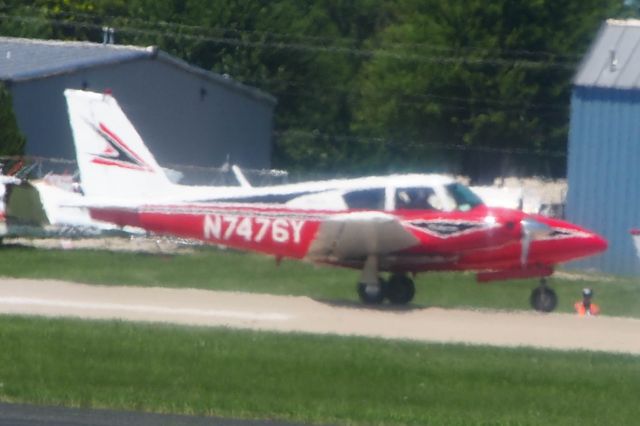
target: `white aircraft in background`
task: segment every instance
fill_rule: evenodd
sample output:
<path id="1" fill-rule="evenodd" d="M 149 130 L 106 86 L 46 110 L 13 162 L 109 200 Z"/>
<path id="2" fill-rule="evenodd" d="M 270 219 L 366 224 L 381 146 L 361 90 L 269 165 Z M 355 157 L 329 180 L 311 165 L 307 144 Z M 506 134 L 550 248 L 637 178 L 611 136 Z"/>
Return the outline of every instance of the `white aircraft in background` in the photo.
<path id="1" fill-rule="evenodd" d="M 109 223 L 94 220 L 90 217 L 89 213 L 82 205 L 86 199 L 77 191 L 77 185 L 73 180 L 71 175 L 62 175 L 50 174 L 41 179 L 15 181 L 7 184 L 6 203 L 1 235 L 5 237 L 82 237 L 97 236 L 107 232 L 121 233 L 121 228 Z M 126 233 L 141 234 L 142 230 L 128 229 Z"/>
<path id="2" fill-rule="evenodd" d="M 15 185 L 20 183 L 20 179 L 13 176 L 0 175 L 0 238 L 4 237 L 7 233 L 6 221 L 5 216 L 5 202 L 4 202 L 6 191 L 7 185 Z"/>

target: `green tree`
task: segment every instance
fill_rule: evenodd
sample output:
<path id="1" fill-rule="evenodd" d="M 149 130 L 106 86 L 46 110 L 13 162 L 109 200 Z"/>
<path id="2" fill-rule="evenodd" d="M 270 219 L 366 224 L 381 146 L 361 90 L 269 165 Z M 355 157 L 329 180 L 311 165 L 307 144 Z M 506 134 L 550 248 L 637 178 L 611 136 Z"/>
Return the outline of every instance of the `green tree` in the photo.
<path id="1" fill-rule="evenodd" d="M 361 95 L 354 107 L 354 130 L 363 135 L 379 135 L 394 142 L 381 147 L 387 161 L 395 165 L 422 167 L 446 157 L 458 164 L 452 169 L 481 177 L 484 169 L 491 176 L 504 171 L 504 161 L 508 160 L 522 170 L 539 171 L 546 166 L 563 167 L 565 161 L 536 161 L 550 157 L 530 155 L 537 152 L 541 154 L 565 150 L 571 77 L 579 60 L 601 23 L 618 5 L 618 1 L 501 0 L 489 2 L 478 0 L 422 1 L 402 2 L 397 22 L 387 28 L 371 41 L 380 47 L 361 73 L 359 84 Z M 512 155 L 498 154 L 510 150 Z"/>
<path id="2" fill-rule="evenodd" d="M 25 139 L 19 130 L 13 110 L 11 94 L 3 84 L 0 84 L 0 155 L 4 156 L 21 155 L 23 154 Z"/>
<path id="3" fill-rule="evenodd" d="M 0 36 L 6 36 L 32 38 L 49 38 L 52 34 L 52 28 L 48 21 L 46 20 L 47 16 L 46 12 L 41 9 L 17 0 L 0 0 L 0 14 L 5 15 L 0 21 Z"/>
<path id="4" fill-rule="evenodd" d="M 131 15 L 119 18 L 116 28 L 121 27 L 119 41 L 137 44 L 153 44 L 194 64 L 267 91 L 279 99 L 276 109 L 274 165 L 296 170 L 338 170 L 348 164 L 350 144 L 344 138 L 332 136 L 349 134 L 352 118 L 350 105 L 353 95 L 353 82 L 367 57 L 360 53 L 364 43 L 388 22 L 389 10 L 373 0 L 309 1 L 304 2 L 292 0 L 241 2 L 222 0 L 212 4 L 200 1 L 158 3 L 147 0 L 134 0 L 129 3 Z M 133 11 L 142 11 L 150 22 L 161 22 L 165 32 L 159 33 Z M 142 27 L 146 30 L 127 32 L 130 26 Z"/>
<path id="5" fill-rule="evenodd" d="M 620 0 L 493 0 L 395 0 L 384 2 L 369 0 L 259 0 L 249 2 L 192 0 L 33 0 L 29 2 L 0 0 L 0 34 L 101 42 L 103 26 L 115 27 L 118 44 L 154 45 L 189 62 L 269 92 L 279 100 L 276 108 L 274 165 L 292 170 L 360 173 L 410 169 L 455 171 L 487 178 L 513 169 L 527 173 L 563 174 L 565 159 L 559 154 L 566 151 L 571 76 L 604 18 L 628 14 L 632 6 L 624 6 Z"/>

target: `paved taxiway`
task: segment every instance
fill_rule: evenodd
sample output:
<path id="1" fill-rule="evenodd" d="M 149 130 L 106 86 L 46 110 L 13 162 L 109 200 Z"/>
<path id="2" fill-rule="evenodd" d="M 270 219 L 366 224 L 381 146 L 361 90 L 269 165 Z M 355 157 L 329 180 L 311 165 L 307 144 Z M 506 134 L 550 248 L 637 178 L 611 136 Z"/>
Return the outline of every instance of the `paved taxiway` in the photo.
<path id="1" fill-rule="evenodd" d="M 186 289 L 98 286 L 50 280 L 35 280 L 0 278 L 0 313 L 161 322 L 189 325 L 216 326 L 289 332 L 325 333 L 437 342 L 445 342 L 500 346 L 526 346 L 568 350 L 580 349 L 640 354 L 640 319 L 605 317 L 580 317 L 568 314 L 541 314 L 533 312 L 505 312 L 413 307 L 404 309 L 378 308 L 364 308 L 358 304 L 336 303 L 315 300 L 305 297 L 281 296 Z"/>
<path id="2" fill-rule="evenodd" d="M 151 413 L 129 412 L 99 409 L 89 409 L 43 406 L 39 406 L 27 404 L 14 404 L 0 403 L 0 426 L 155 426 L 159 425 L 167 426 L 295 426 L 295 424 L 266 420 L 238 420 L 199 416 L 170 415 Z"/>

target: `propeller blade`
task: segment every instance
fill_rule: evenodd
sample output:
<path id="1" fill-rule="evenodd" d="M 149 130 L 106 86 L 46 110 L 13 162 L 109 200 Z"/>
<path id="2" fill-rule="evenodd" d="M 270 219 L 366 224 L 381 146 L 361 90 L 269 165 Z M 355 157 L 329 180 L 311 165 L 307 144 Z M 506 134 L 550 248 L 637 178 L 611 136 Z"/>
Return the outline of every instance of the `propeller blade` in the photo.
<path id="1" fill-rule="evenodd" d="M 521 221 L 522 230 L 521 245 L 522 243 L 521 254 L 521 264 L 523 267 L 527 265 L 531 242 L 537 239 L 551 234 L 552 228 L 546 224 L 530 218 L 526 218 Z"/>
<path id="2" fill-rule="evenodd" d="M 527 263 L 529 250 L 532 238 L 531 239 L 531 235 L 523 226 L 523 235 L 521 239 L 521 256 L 520 260 L 522 268 L 523 267 L 525 267 Z"/>

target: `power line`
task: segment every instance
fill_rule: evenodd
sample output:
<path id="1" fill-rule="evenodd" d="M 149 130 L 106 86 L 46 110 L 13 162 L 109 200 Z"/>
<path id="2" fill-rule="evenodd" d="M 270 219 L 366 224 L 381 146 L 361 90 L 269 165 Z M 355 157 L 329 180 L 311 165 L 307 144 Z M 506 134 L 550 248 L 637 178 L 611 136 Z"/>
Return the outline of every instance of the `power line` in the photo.
<path id="1" fill-rule="evenodd" d="M 319 53 L 343 54 L 364 57 L 376 57 L 387 58 L 404 61 L 444 64 L 488 65 L 493 66 L 509 66 L 530 69 L 544 69 L 548 68 L 567 69 L 574 69 L 574 62 L 560 61 L 539 61 L 524 59 L 509 59 L 476 57 L 467 55 L 449 56 L 402 52 L 391 49 L 367 49 L 350 47 L 313 45 L 308 43 L 268 41 L 254 41 L 224 36 L 213 36 L 169 33 L 165 31 L 135 28 L 130 26 L 121 26 L 116 28 L 119 33 L 169 38 L 176 40 L 182 39 L 206 42 L 228 46 Z M 23 17 L 0 14 L 0 18 L 15 20 L 22 22 L 45 22 L 54 26 L 86 29 L 100 31 L 104 25 L 87 22 L 70 21 L 38 17 Z"/>
<path id="2" fill-rule="evenodd" d="M 521 112 L 523 110 L 568 110 L 568 105 L 552 104 L 540 104 L 524 101 L 520 103 L 487 98 L 459 98 L 428 94 L 412 94 L 407 96 L 403 96 L 398 102 L 404 105 L 415 105 L 425 101 L 438 101 L 441 107 L 450 110 L 495 110 Z M 52 22 L 60 26 L 69 26 L 94 30 L 102 30 L 102 26 L 97 24 L 74 22 L 46 19 L 47 22 Z M 209 37 L 171 34 L 173 38 L 188 37 L 210 41 L 214 40 L 227 43 L 246 44 L 250 42 L 227 39 L 213 39 Z M 270 84 L 274 83 L 283 83 L 289 86 L 299 85 L 304 83 L 273 79 L 257 81 L 248 81 L 244 83 L 260 86 L 266 81 Z M 166 37 L 167 33 L 155 31 L 142 30 L 126 27 L 122 30 L 132 33 L 149 34 Z M 340 93 L 351 93 L 352 89 L 322 86 L 321 90 L 330 90 Z M 38 21 L 42 18 L 26 17 L 13 17 L 9 15 L 0 15 L 0 17 L 19 19 L 25 21 Z M 303 96 L 295 91 L 287 89 L 278 91 L 279 93 L 297 96 Z M 461 58 L 440 58 L 444 60 L 461 60 Z M 308 89 L 304 89 L 304 93 L 313 93 Z M 266 43 L 252 43 L 257 46 Z M 387 95 L 381 94 L 377 97 L 386 97 Z M 357 95 L 350 95 L 353 99 Z M 295 89 L 299 92 L 303 89 Z M 303 46 L 299 48 L 309 48 Z M 495 63 L 495 61 L 487 61 Z"/>
<path id="3" fill-rule="evenodd" d="M 506 148 L 484 145 L 468 145 L 452 142 L 448 143 L 443 141 L 419 141 L 413 140 L 405 141 L 401 141 L 379 137 L 368 137 L 353 135 L 347 135 L 324 133 L 318 131 L 302 130 L 297 129 L 285 131 L 277 131 L 273 134 L 279 138 L 285 136 L 295 136 L 303 138 L 315 138 L 332 139 L 339 142 L 365 143 L 379 146 L 413 148 L 430 148 L 447 150 L 452 151 L 467 151 L 519 155 L 531 155 L 549 157 L 567 157 L 566 151 L 558 150 L 539 150 L 527 148 Z"/>
<path id="4" fill-rule="evenodd" d="M 439 95 L 431 93 L 399 93 L 395 91 L 388 90 L 368 93 L 365 98 L 372 97 L 386 99 L 399 99 L 402 104 L 411 105 L 422 104 L 426 101 L 437 102 L 443 106 L 468 109 L 484 105 L 487 110 L 497 109 L 506 111 L 537 110 L 547 110 L 568 111 L 570 105 L 561 103 L 537 103 L 526 100 L 512 101 L 501 99 Z M 284 85 L 288 89 L 278 89 L 278 93 L 316 95 L 318 92 L 311 89 L 318 89 L 324 93 L 328 91 L 346 95 L 352 99 L 356 99 L 362 96 L 353 90 L 353 86 L 328 85 L 324 84 L 320 85 L 290 80 L 267 78 L 243 81 L 244 84 L 260 87 L 271 85 Z"/>
<path id="5" fill-rule="evenodd" d="M 133 16 L 96 15 L 84 12 L 56 12 L 57 16 L 72 18 L 79 17 L 101 21 L 103 26 L 106 22 L 111 26 L 117 26 L 120 20 L 132 21 L 144 25 L 167 28 L 180 31 L 187 30 L 199 33 L 206 32 L 217 32 L 242 36 L 253 36 L 277 38 L 297 41 L 301 40 L 314 43 L 337 43 L 345 45 L 356 45 L 361 44 L 363 40 L 351 37 L 337 36 L 321 36 L 302 34 L 282 33 L 273 31 L 241 29 L 217 26 L 210 27 L 206 26 L 163 21 L 151 21 Z M 419 48 L 443 52 L 476 52 L 483 55 L 492 55 L 499 54 L 513 56 L 520 56 L 553 59 L 562 59 L 577 62 L 582 58 L 582 54 L 559 53 L 545 50 L 511 49 L 502 48 L 495 50 L 488 49 L 484 46 L 477 46 L 471 45 L 452 48 L 451 46 L 435 45 L 430 42 L 413 43 L 403 42 L 386 42 L 384 48 L 394 50 L 400 48 L 414 49 Z M 39 10 L 28 6 L 27 9 L 37 12 Z M 43 17 L 37 18 L 48 19 Z"/>
<path id="6" fill-rule="evenodd" d="M 218 32 L 240 36 L 253 35 L 261 37 L 269 37 L 293 40 L 302 40 L 310 42 L 335 43 L 346 45 L 358 45 L 363 41 L 351 37 L 333 36 L 314 36 L 302 34 L 282 33 L 271 31 L 242 29 L 216 26 L 211 27 L 163 21 L 150 21 L 136 17 L 105 15 L 82 13 L 60 12 L 56 15 L 71 17 L 81 17 L 109 21 L 115 26 L 120 19 L 132 21 L 145 25 L 181 30 L 189 30 L 200 34 L 204 32 Z M 504 54 L 502 55 L 548 58 L 564 58 L 569 61 L 578 61 L 582 58 L 581 54 L 560 53 L 541 50 L 534 51 L 525 49 L 504 49 L 494 50 L 472 45 L 454 48 L 443 45 L 435 45 L 431 42 L 413 43 L 388 42 L 383 45 L 385 49 L 394 49 L 402 48 L 411 49 L 422 48 L 437 51 L 458 53 L 462 51 L 479 53 L 485 55 Z"/>

